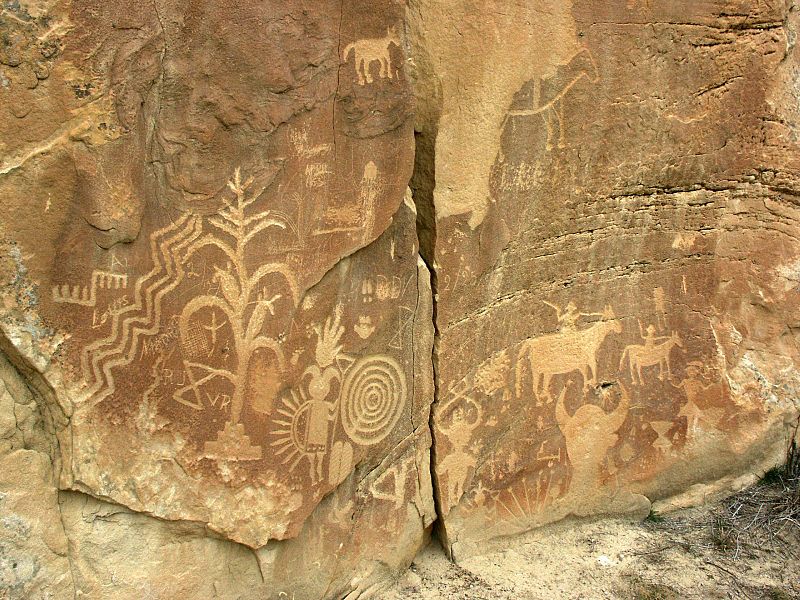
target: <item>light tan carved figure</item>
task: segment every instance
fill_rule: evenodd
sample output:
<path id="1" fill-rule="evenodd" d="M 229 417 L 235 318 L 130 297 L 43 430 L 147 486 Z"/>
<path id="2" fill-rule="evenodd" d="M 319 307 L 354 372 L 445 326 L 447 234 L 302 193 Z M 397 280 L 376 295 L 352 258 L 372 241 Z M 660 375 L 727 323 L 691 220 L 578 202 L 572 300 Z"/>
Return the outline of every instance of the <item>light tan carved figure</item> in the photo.
<path id="1" fill-rule="evenodd" d="M 669 336 L 656 336 L 656 327 L 650 324 L 644 332 L 640 322 L 640 332 L 645 344 L 635 344 L 627 346 L 624 350 L 620 362 L 620 369 L 622 369 L 627 361 L 630 374 L 633 383 L 643 385 L 644 381 L 641 368 L 658 365 L 659 369 L 659 379 L 664 380 L 665 376 L 671 378 L 670 353 L 674 347 L 682 348 L 683 344 L 676 331 Z"/>
<path id="2" fill-rule="evenodd" d="M 392 61 L 390 48 L 392 44 L 400 47 L 400 39 L 394 28 L 387 28 L 387 36 L 380 38 L 368 38 L 356 41 L 347 45 L 343 52 L 343 60 L 347 61 L 350 55 L 354 54 L 354 65 L 360 86 L 375 82 L 370 70 L 372 63 L 376 62 L 380 63 L 379 78 L 394 78 L 396 69 Z"/>
<path id="3" fill-rule="evenodd" d="M 476 459 L 474 455 L 466 450 L 474 430 L 481 424 L 482 412 L 481 407 L 472 400 L 474 417 L 470 419 L 466 406 L 458 405 L 451 414 L 451 424 L 447 427 L 440 427 L 441 433 L 445 435 L 451 448 L 439 466 L 439 471 L 447 481 L 446 495 L 441 502 L 446 509 L 457 504 L 464 491 L 464 486 L 470 470 L 476 466 Z"/>
<path id="4" fill-rule="evenodd" d="M 600 407 L 592 404 L 584 404 L 570 415 L 565 406 L 565 397 L 572 385 L 566 385 L 555 405 L 556 422 L 564 436 L 568 460 L 573 468 L 567 496 L 579 501 L 569 503 L 571 511 L 575 514 L 581 514 L 581 507 L 584 494 L 591 495 L 593 490 L 600 487 L 601 469 L 609 451 L 618 440 L 617 432 L 626 419 L 630 405 L 630 399 L 627 391 L 620 382 L 621 392 L 620 402 L 614 410 L 607 412 Z M 595 507 L 586 505 L 585 509 L 587 513 L 592 513 Z"/>
<path id="5" fill-rule="evenodd" d="M 280 428 L 274 432 L 276 439 L 270 444 L 292 470 L 304 459 L 308 459 L 311 481 L 320 483 L 324 477 L 324 459 L 329 455 L 328 480 L 338 482 L 349 472 L 353 457 L 352 443 L 362 446 L 369 446 L 381 442 L 393 429 L 404 410 L 408 393 L 403 370 L 397 361 L 390 356 L 378 355 L 355 358 L 342 352 L 343 348 L 339 343 L 345 330 L 341 323 L 341 307 L 337 307 L 333 316 L 328 318 L 323 327 L 315 326 L 318 339 L 316 349 L 316 362 L 304 371 L 300 387 L 284 397 L 278 412 L 281 417 L 275 422 Z M 336 438 L 339 425 L 351 442 Z"/>
<path id="6" fill-rule="evenodd" d="M 225 205 L 218 215 L 207 218 L 213 229 L 193 244 L 187 258 L 202 248 L 211 247 L 221 252 L 227 267 L 214 266 L 214 281 L 219 284 L 219 293 L 200 295 L 189 301 L 182 310 L 178 321 L 181 341 L 185 344 L 192 338 L 192 328 L 196 315 L 205 316 L 216 326 L 216 313 L 222 314 L 232 334 L 236 366 L 233 370 L 210 364 L 205 361 L 184 359 L 184 367 L 191 383 L 174 392 L 177 400 L 191 389 L 196 394 L 199 386 L 216 378 L 227 380 L 233 385 L 230 420 L 216 442 L 206 442 L 206 454 L 211 458 L 260 459 L 260 452 L 250 448 L 246 440 L 242 439 L 244 453 L 236 453 L 232 438 L 244 435 L 240 422 L 244 400 L 246 379 L 251 360 L 256 351 L 263 349 L 273 354 L 280 369 L 286 364 L 279 341 L 265 334 L 263 328 L 268 315 L 275 315 L 275 302 L 283 298 L 295 305 L 298 300 L 298 288 L 293 274 L 287 266 L 275 263 L 262 264 L 251 274 L 246 264 L 247 246 L 270 228 L 286 229 L 287 225 L 281 220 L 274 218 L 269 210 L 253 214 L 250 209 L 264 189 L 253 189 L 254 178 L 242 179 L 238 168 L 228 186 L 235 198 L 222 197 Z M 285 282 L 287 289 L 282 293 L 266 292 L 264 280 L 276 274 Z"/>
<path id="7" fill-rule="evenodd" d="M 602 312 L 603 319 L 582 330 L 568 329 L 522 342 L 517 358 L 516 387 L 516 395 L 521 396 L 523 374 L 526 361 L 530 369 L 533 390 L 538 399 L 543 392 L 547 396 L 550 380 L 555 375 L 567 374 L 579 370 L 583 376 L 584 389 L 596 383 L 597 358 L 599 349 L 606 337 L 613 333 L 622 333 L 622 325 L 616 318 L 610 306 Z M 571 327 L 574 320 L 571 316 L 569 322 Z"/>
<path id="8" fill-rule="evenodd" d="M 561 68 L 554 77 L 534 80 L 532 104 L 531 108 L 509 110 L 504 121 L 504 127 L 510 118 L 521 117 L 540 116 L 545 124 L 547 132 L 546 150 L 550 151 L 556 146 L 560 148 L 564 147 L 564 116 L 562 100 L 579 81 L 585 77 L 592 83 L 596 83 L 599 78 L 599 73 L 595 62 L 589 50 L 584 48 L 573 57 L 568 64 Z"/>
<path id="9" fill-rule="evenodd" d="M 52 287 L 52 295 L 54 302 L 61 303 L 68 303 L 92 307 L 96 305 L 97 301 L 97 293 L 99 288 L 112 289 L 127 289 L 128 275 L 100 270 L 94 270 L 92 274 L 89 286 L 81 286 L 65 284 L 61 286 Z"/>

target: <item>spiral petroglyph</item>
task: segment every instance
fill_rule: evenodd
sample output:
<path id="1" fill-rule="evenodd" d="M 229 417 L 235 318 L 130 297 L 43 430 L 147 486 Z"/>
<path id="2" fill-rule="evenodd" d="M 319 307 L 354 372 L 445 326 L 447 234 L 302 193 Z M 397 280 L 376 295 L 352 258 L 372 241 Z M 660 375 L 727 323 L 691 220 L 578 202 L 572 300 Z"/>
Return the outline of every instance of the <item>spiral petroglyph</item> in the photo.
<path id="1" fill-rule="evenodd" d="M 364 445 L 373 445 L 383 440 L 393 428 L 403 411 L 407 396 L 407 388 L 402 369 L 395 359 L 380 355 L 362 358 L 349 369 L 343 382 L 341 412 L 343 427 L 350 438 L 357 443 Z"/>

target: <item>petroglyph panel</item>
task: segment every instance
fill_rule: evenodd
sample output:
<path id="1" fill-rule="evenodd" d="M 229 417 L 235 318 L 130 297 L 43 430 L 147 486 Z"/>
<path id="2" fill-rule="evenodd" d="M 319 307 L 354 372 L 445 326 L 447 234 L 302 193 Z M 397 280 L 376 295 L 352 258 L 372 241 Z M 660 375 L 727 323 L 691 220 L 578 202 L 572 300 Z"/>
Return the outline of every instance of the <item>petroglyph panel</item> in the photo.
<path id="1" fill-rule="evenodd" d="M 138 3 L 73 1 L 64 3 L 12 3 L 0 9 L 1 27 L 15 30 L 0 57 L 0 91 L 7 116 L 0 127 L 2 221 L 3 338 L 25 364 L 36 364 L 68 418 L 59 485 L 168 520 L 197 523 L 223 537 L 258 549 L 300 535 L 324 499 L 337 491 L 336 501 L 376 520 L 395 521 L 402 536 L 391 558 L 364 545 L 339 549 L 350 537 L 339 530 L 324 546 L 343 560 L 318 575 L 320 585 L 336 576 L 345 594 L 355 572 L 385 577 L 381 564 L 403 568 L 423 541 L 432 510 L 426 463 L 428 407 L 432 399 L 430 294 L 426 269 L 419 266 L 413 204 L 405 197 L 413 163 L 411 104 L 402 42 L 403 5 L 396 2 L 239 2 L 233 7 L 209 1 Z M 373 487 L 359 487 L 366 472 L 378 480 Z M 298 564 L 280 566 L 298 574 Z"/>
<path id="2" fill-rule="evenodd" d="M 795 403 L 797 351 L 790 331 L 800 312 L 790 264 L 797 264 L 796 136 L 775 128 L 768 150 L 759 143 L 774 129 L 763 120 L 781 119 L 794 101 L 769 89 L 792 86 L 779 64 L 797 60 L 787 55 L 782 9 L 768 2 L 559 2 L 528 17 L 525 3 L 478 3 L 462 9 L 416 0 L 410 17 L 412 46 L 420 58 L 413 74 L 420 101 L 418 171 L 436 175 L 432 191 L 418 178 L 415 192 L 431 201 L 436 224 L 421 219 L 429 262 L 437 266 L 438 400 L 434 408 L 435 470 L 447 550 L 457 557 L 488 548 L 490 540 L 562 519 L 611 513 L 638 516 L 691 499 L 693 486 L 721 489 L 717 481 L 752 475 L 778 460 L 798 410 Z M 458 15 L 459 28 L 446 27 L 446 16 Z"/>

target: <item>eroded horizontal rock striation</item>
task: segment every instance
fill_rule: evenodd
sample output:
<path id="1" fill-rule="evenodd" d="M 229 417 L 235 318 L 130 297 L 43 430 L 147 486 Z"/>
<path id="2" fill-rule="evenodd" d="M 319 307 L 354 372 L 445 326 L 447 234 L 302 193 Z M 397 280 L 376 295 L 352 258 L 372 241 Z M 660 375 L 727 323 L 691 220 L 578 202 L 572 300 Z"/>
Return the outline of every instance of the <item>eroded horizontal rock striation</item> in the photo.
<path id="1" fill-rule="evenodd" d="M 797 7 L 771 2 L 528 1 L 341 0 L 240 1 L 18 0 L 0 7 L 0 486 L 0 596 L 12 598 L 197 597 L 303 599 L 375 597 L 407 567 L 434 527 L 454 559 L 490 548 L 507 536 L 571 517 L 645 515 L 736 488 L 779 461 L 797 425 L 798 209 Z"/>

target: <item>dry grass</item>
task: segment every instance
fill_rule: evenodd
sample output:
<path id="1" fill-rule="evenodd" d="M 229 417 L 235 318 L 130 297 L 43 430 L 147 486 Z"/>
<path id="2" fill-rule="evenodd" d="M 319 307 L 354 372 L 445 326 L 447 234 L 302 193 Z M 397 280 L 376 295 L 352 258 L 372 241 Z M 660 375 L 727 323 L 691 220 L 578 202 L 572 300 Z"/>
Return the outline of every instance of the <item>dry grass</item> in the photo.
<path id="1" fill-rule="evenodd" d="M 768 471 L 759 483 L 730 497 L 708 511 L 701 511 L 693 516 L 676 518 L 653 515 L 648 519 L 647 527 L 666 534 L 658 545 L 638 554 L 653 562 L 659 561 L 664 551 L 679 548 L 716 570 L 720 576 L 729 580 L 733 596 L 739 598 L 795 598 L 800 592 L 800 578 L 792 577 L 787 589 L 773 587 L 757 588 L 741 583 L 740 570 L 756 562 L 781 566 L 797 565 L 800 560 L 800 451 L 795 442 L 789 448 L 785 466 Z"/>
<path id="2" fill-rule="evenodd" d="M 711 514 L 710 535 L 712 540 L 720 550 L 731 555 L 732 560 L 737 560 L 742 553 L 752 549 L 762 550 L 767 549 L 784 555 L 788 558 L 799 558 L 797 543 L 800 533 L 800 455 L 796 443 L 792 443 L 784 467 L 771 470 L 762 479 L 760 483 L 731 497 Z"/>

